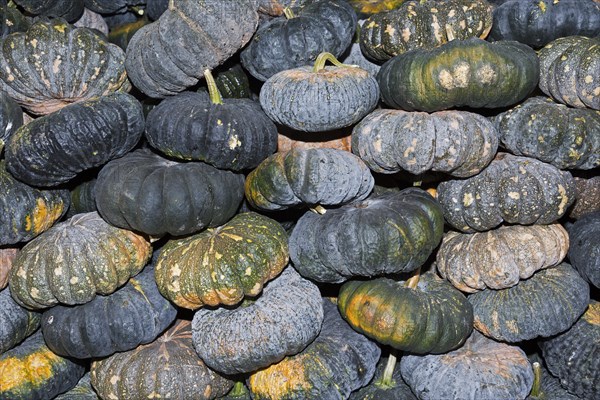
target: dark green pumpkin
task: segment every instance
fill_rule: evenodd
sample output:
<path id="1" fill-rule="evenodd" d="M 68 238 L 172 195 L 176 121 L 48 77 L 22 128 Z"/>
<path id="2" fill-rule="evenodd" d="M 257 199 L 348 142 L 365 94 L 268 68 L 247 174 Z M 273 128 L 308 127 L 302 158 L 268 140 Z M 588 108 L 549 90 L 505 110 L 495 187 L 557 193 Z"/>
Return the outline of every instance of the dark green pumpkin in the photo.
<path id="1" fill-rule="evenodd" d="M 95 187 L 95 200 L 99 214 L 112 225 L 160 237 L 166 233 L 177 236 L 197 232 L 207 227 L 216 227 L 225 223 L 234 216 L 244 197 L 244 179 L 243 175 L 217 169 L 207 164 L 196 162 L 182 163 L 166 159 L 146 149 L 142 149 L 128 154 L 121 158 L 109 162 L 100 171 Z"/>
<path id="2" fill-rule="evenodd" d="M 359 19 L 367 18 L 372 15 L 395 9 L 402 5 L 406 0 L 345 0 L 352 5 L 358 15 Z"/>
<path id="3" fill-rule="evenodd" d="M 86 373 L 79 381 L 76 386 L 67 392 L 58 396 L 53 400 L 99 400 L 98 396 L 94 390 L 91 385 L 90 378 L 90 374 Z"/>
<path id="4" fill-rule="evenodd" d="M 424 49 L 411 50 L 389 60 L 382 66 L 377 77 L 380 87 L 382 99 L 388 106 L 409 111 L 425 111 L 429 112 L 464 106 L 475 108 L 495 108 L 509 106 L 521 101 L 537 86 L 540 72 L 538 57 L 530 47 L 521 43 L 512 41 L 501 41 L 493 43 L 477 38 L 454 40 L 430 50 Z"/>
<path id="5" fill-rule="evenodd" d="M 84 0 L 17 0 L 13 2 L 23 8 L 28 13 L 38 16 L 42 16 L 52 18 L 60 17 L 70 22 L 73 22 L 81 16 L 84 10 Z"/>
<path id="6" fill-rule="evenodd" d="M 9 6 L 3 5 L 0 8 L 0 37 L 4 37 L 14 32 L 19 32 L 26 31 L 31 24 L 30 20 L 25 17 L 18 9 Z"/>
<path id="7" fill-rule="evenodd" d="M 570 246 L 569 249 L 569 260 L 571 264 L 579 273 L 583 278 L 594 286 L 600 289 L 600 210 L 587 214 L 578 219 L 569 229 Z"/>
<path id="8" fill-rule="evenodd" d="M 82 182 L 70 190 L 70 196 L 71 200 L 69 209 L 67 211 L 66 216 L 70 218 L 76 214 L 97 211 L 95 199 L 95 191 L 96 179 L 95 177 Z"/>
<path id="9" fill-rule="evenodd" d="M 159 17 L 168 9 L 169 0 L 146 0 L 146 4 L 145 13 L 150 19 L 154 21 L 159 19 Z"/>
<path id="10" fill-rule="evenodd" d="M 144 26 L 151 22 L 146 18 L 139 18 L 131 22 L 125 23 L 115 26 L 111 28 L 107 37 L 110 42 L 118 46 L 125 51 L 126 50 L 131 39 L 136 32 Z"/>
<path id="11" fill-rule="evenodd" d="M 417 400 L 410 388 L 404 381 L 401 375 L 401 371 L 394 355 L 387 357 L 382 357 L 379 362 L 373 379 L 368 385 L 350 394 L 349 400 Z"/>
<path id="12" fill-rule="evenodd" d="M 585 214 L 597 211 L 600 211 L 600 176 L 596 175 L 594 175 L 587 177 L 580 177 L 574 176 L 576 192 L 575 201 L 573 205 L 569 210 L 568 215 L 570 218 L 577 219 L 581 218 Z"/>
<path id="13" fill-rule="evenodd" d="M 122 13 L 127 11 L 133 7 L 145 5 L 146 0 L 84 0 L 86 8 L 97 13 L 106 14 L 111 14 Z"/>
<path id="14" fill-rule="evenodd" d="M 38 118 L 22 127 L 9 138 L 6 149 L 6 161 L 8 171 L 21 181 L 35 186 L 52 187 L 71 180 L 81 172 L 104 164 L 110 160 L 121 157 L 134 148 L 142 136 L 144 128 L 144 118 L 141 103 L 129 94 L 117 92 L 109 95 L 69 105 L 49 115 Z"/>
<path id="15" fill-rule="evenodd" d="M 555 377 L 545 368 L 541 365 L 542 359 L 538 356 L 536 361 L 531 362 L 534 374 L 534 381 L 532 389 L 526 400 L 580 400 L 580 397 L 577 396 L 570 393 L 560 385 L 560 380 Z"/>
<path id="16" fill-rule="evenodd" d="M 12 297 L 8 288 L 0 291 L 0 355 L 14 347 L 27 337 L 34 333 L 39 327 L 41 314 L 37 312 L 27 310 L 16 303 Z"/>
<path id="17" fill-rule="evenodd" d="M 214 79 L 219 92 L 223 98 L 253 98 L 254 95 L 252 91 L 248 77 L 239 62 L 232 65 L 221 66 L 217 69 L 213 71 Z M 201 89 L 207 89 L 204 84 Z"/>

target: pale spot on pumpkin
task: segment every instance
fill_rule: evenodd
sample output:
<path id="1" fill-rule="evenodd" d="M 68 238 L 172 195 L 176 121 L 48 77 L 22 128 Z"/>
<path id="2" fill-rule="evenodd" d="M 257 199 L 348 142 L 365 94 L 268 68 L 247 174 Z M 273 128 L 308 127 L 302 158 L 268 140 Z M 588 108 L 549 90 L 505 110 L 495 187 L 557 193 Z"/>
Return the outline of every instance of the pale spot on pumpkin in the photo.
<path id="1" fill-rule="evenodd" d="M 228 142 L 228 146 L 230 150 L 234 150 L 236 148 L 241 146 L 242 142 L 238 139 L 238 135 L 234 135 L 232 136 L 231 136 Z"/>
<path id="2" fill-rule="evenodd" d="M 520 194 L 517 192 L 509 192 L 508 195 L 511 199 L 515 200 L 519 200 L 520 198 Z"/>
<path id="3" fill-rule="evenodd" d="M 565 210 L 566 207 L 569 201 L 569 199 L 567 195 L 566 190 L 560 183 L 558 186 L 559 197 L 561 201 L 560 202 L 558 208 L 558 215 L 560 215 L 564 214 Z"/>
<path id="4" fill-rule="evenodd" d="M 218 119 L 217 121 L 217 125 L 222 126 L 223 124 L 222 120 Z"/>
<path id="5" fill-rule="evenodd" d="M 463 205 L 466 207 L 470 206 L 474 201 L 475 199 L 472 193 L 465 193 L 463 197 Z"/>
<path id="6" fill-rule="evenodd" d="M 448 15 L 447 13 L 448 17 L 452 18 L 453 17 L 456 15 L 456 11 L 455 9 L 451 9 L 448 13 Z"/>
<path id="7" fill-rule="evenodd" d="M 371 21 L 366 27 L 370 29 L 376 27 L 377 25 L 375 21 Z"/>
<path id="8" fill-rule="evenodd" d="M 57 276 L 61 276 L 63 272 L 62 268 L 60 267 L 58 267 L 54 269 L 54 274 Z"/>
<path id="9" fill-rule="evenodd" d="M 564 69 L 564 72 L 569 72 L 570 70 L 570 65 L 568 64 L 566 64 L 563 69 Z"/>
<path id="10" fill-rule="evenodd" d="M 120 379 L 120 377 L 116 375 L 113 375 L 110 379 L 110 383 L 113 385 L 117 384 Z"/>
<path id="11" fill-rule="evenodd" d="M 208 384 L 204 391 L 204 393 L 203 393 L 205 398 L 210 398 L 211 396 L 212 391 L 212 387 L 209 385 Z"/>
<path id="12" fill-rule="evenodd" d="M 600 87 L 596 87 L 593 91 L 593 95 L 596 96 L 600 96 Z"/>
<path id="13" fill-rule="evenodd" d="M 545 138 L 541 135 L 539 135 L 538 138 L 537 137 L 539 143 L 545 143 Z"/>
<path id="14" fill-rule="evenodd" d="M 46 381 L 53 376 L 53 365 L 60 361 L 60 357 L 48 350 L 34 353 L 20 359 L 15 357 L 8 357 L 0 362 L 0 387 L 3 393 L 6 393 L 21 386 L 27 382 L 33 387 L 38 388 Z"/>
<path id="15" fill-rule="evenodd" d="M 119 400 L 119 399 L 115 394 L 111 393 L 110 393 L 108 397 L 111 400 Z"/>
<path id="16" fill-rule="evenodd" d="M 262 284 L 261 282 L 257 282 L 250 290 L 249 293 L 250 295 L 254 295 L 260 293 L 260 292 L 262 288 Z"/>
<path id="17" fill-rule="evenodd" d="M 245 276 L 251 276 L 252 274 L 252 269 L 253 268 L 250 267 L 246 268 L 245 272 Z"/>
<path id="18" fill-rule="evenodd" d="M 438 75 L 438 78 L 441 86 L 446 89 L 449 90 L 453 89 L 455 87 L 454 82 L 454 80 L 452 74 L 446 69 L 442 69 Z"/>
<path id="19" fill-rule="evenodd" d="M 35 38 L 31 40 L 30 43 L 34 49 L 35 48 L 37 47 L 37 42 L 38 44 L 37 38 L 36 40 Z"/>
<path id="20" fill-rule="evenodd" d="M 235 241 L 242 241 L 243 239 L 244 238 L 238 235 L 227 233 L 222 233 L 222 235 L 231 239 Z"/>
<path id="21" fill-rule="evenodd" d="M 182 271 L 179 265 L 180 264 L 174 264 L 170 270 L 170 274 L 174 277 L 176 277 L 180 276 Z"/>
<path id="22" fill-rule="evenodd" d="M 407 42 L 409 41 L 411 36 L 411 32 L 409 28 L 407 27 L 402 30 L 402 35 L 401 33 L 402 39 L 403 41 Z"/>
<path id="23" fill-rule="evenodd" d="M 221 253 L 217 252 L 215 252 L 215 258 L 216 260 L 220 260 L 223 256 Z"/>
<path id="24" fill-rule="evenodd" d="M 32 288 L 30 292 L 31 297 L 36 298 L 36 297 L 39 298 L 39 290 L 36 288 Z"/>
<path id="25" fill-rule="evenodd" d="M 593 76 L 589 75 L 587 75 L 584 79 L 585 83 L 589 84 L 592 83 L 594 79 Z"/>
<path id="26" fill-rule="evenodd" d="M 53 64 L 53 73 L 57 74 L 60 70 L 60 65 L 62 61 L 59 55 L 54 61 Z"/>
<path id="27" fill-rule="evenodd" d="M 582 136 L 577 136 L 575 140 L 575 144 L 579 146 L 583 143 L 584 137 Z"/>
<path id="28" fill-rule="evenodd" d="M 382 139 L 379 134 L 377 136 L 374 142 L 373 143 L 373 147 L 376 152 L 381 152 L 382 150 Z"/>
<path id="29" fill-rule="evenodd" d="M 461 62 L 454 68 L 453 73 L 454 81 L 457 87 L 463 88 L 467 86 L 469 82 L 470 68 L 469 64 L 465 62 Z"/>
<path id="30" fill-rule="evenodd" d="M 18 271 L 16 275 L 20 278 L 22 279 L 26 279 L 27 277 L 25 270 L 26 269 L 20 268 L 16 271 Z"/>
<path id="31" fill-rule="evenodd" d="M 388 24 L 385 30 L 385 34 L 386 33 L 391 36 L 393 36 L 394 35 L 396 30 L 393 26 Z"/>
<path id="32" fill-rule="evenodd" d="M 64 33 L 66 28 L 67 28 L 67 25 L 63 24 L 58 24 L 60 25 L 54 25 L 54 29 L 62 33 Z"/>
<path id="33" fill-rule="evenodd" d="M 72 276 L 69 282 L 72 284 L 75 284 L 79 282 L 79 281 L 78 277 L 74 276 L 73 278 Z"/>
<path id="34" fill-rule="evenodd" d="M 475 75 L 477 80 L 483 84 L 491 84 L 495 82 L 497 78 L 497 74 L 491 64 L 485 63 L 476 71 Z"/>

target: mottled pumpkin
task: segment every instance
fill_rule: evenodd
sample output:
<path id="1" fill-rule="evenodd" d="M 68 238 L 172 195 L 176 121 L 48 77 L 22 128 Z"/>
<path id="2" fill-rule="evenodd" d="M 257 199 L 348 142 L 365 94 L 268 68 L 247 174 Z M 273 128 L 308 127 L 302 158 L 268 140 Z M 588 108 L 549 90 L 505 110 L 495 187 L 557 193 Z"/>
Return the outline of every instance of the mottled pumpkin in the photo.
<path id="1" fill-rule="evenodd" d="M 569 172 L 560 170 L 553 166 L 531 158 L 511 155 L 507 153 L 498 153 L 497 157 L 479 174 L 465 180 L 448 180 L 440 183 L 437 188 L 437 199 L 442 207 L 446 221 L 455 228 L 461 231 L 470 233 L 492 229 L 503 222 L 523 225 L 552 223 L 564 215 L 575 198 L 575 187 L 573 177 Z"/>
<path id="2" fill-rule="evenodd" d="M 38 309 L 50 307 L 58 303 L 71 305 L 88 303 L 98 294 L 108 295 L 127 282 L 129 278 L 140 272 L 151 256 L 152 249 L 147 239 L 130 231 L 114 227 L 105 222 L 96 212 L 75 215 L 66 221 L 57 224 L 25 245 L 18 254 L 14 262 L 9 281 L 11 293 L 17 302 L 30 309 Z"/>
<path id="3" fill-rule="evenodd" d="M 195 352 L 192 343 L 191 322 L 184 320 L 177 320 L 174 325 L 152 343 L 142 345 L 131 351 L 118 353 L 106 358 L 94 361 L 91 367 L 90 376 L 92 385 L 102 399 L 115 399 L 170 398 L 184 400 L 210 400 L 226 394 L 233 386 L 233 382 L 208 368 Z"/>
<path id="4" fill-rule="evenodd" d="M 71 22 L 77 20 L 82 14 L 84 10 L 84 0 L 17 0 L 13 2 L 23 8 L 27 13 L 39 16 L 54 18 L 59 17 Z"/>
<path id="5" fill-rule="evenodd" d="M 382 357 L 379 362 L 373 379 L 369 384 L 350 394 L 349 400 L 417 400 L 410 388 L 403 380 L 400 369 L 395 356 L 390 356 L 386 357 Z"/>
<path id="6" fill-rule="evenodd" d="M 15 258 L 20 248 L 14 247 L 4 246 L 0 248 L 0 290 L 4 289 L 7 285 L 10 271 Z"/>
<path id="7" fill-rule="evenodd" d="M 20 106 L 9 96 L 4 92 L 0 90 L 0 151 L 2 151 L 7 140 L 15 132 L 24 124 L 23 112 Z"/>
<path id="8" fill-rule="evenodd" d="M 14 347 L 37 330 L 40 325 L 40 320 L 41 314 L 37 312 L 27 310 L 16 303 L 12 297 L 8 288 L 0 291 L 0 355 Z"/>
<path id="9" fill-rule="evenodd" d="M 568 216 L 574 219 L 579 219 L 584 215 L 591 212 L 600 211 L 600 176 L 595 175 L 588 177 L 574 177 L 576 193 L 574 203 L 568 212 Z"/>
<path id="10" fill-rule="evenodd" d="M 98 400 L 100 399 L 94 390 L 91 385 L 90 378 L 90 374 L 86 373 L 79 381 L 76 386 L 67 392 L 58 396 L 53 400 Z"/>
<path id="11" fill-rule="evenodd" d="M 0 5 L 0 37 L 3 38 L 12 33 L 17 32 L 22 32 L 27 30 L 31 24 L 31 21 L 26 17 L 17 9 L 4 4 Z"/>
<path id="12" fill-rule="evenodd" d="M 579 273 L 584 279 L 596 287 L 600 289 L 600 211 L 596 211 L 585 215 L 575 222 L 569 229 L 569 235 L 571 243 L 569 250 L 569 260 L 571 264 Z"/>

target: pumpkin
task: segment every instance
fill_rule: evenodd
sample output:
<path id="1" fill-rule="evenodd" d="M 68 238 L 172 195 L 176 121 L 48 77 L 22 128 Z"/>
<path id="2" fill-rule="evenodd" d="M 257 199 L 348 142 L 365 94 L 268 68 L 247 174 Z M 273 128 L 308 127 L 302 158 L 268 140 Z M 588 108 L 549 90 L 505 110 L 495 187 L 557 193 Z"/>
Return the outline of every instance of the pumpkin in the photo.
<path id="1" fill-rule="evenodd" d="M 160 16 L 167 10 L 168 6 L 169 0 L 146 0 L 146 4 L 145 13 L 150 19 L 154 21 L 159 19 Z"/>
<path id="2" fill-rule="evenodd" d="M 90 373 L 91 384 L 102 399 L 136 399 L 157 397 L 164 398 L 174 398 L 184 400 L 210 400 L 226 394 L 233 386 L 233 382 L 208 368 L 195 352 L 192 343 L 192 333 L 190 321 L 178 320 L 169 329 L 156 340 L 151 343 L 139 346 L 133 350 L 117 353 L 109 357 L 92 362 Z"/>
<path id="3" fill-rule="evenodd" d="M 568 212 L 568 216 L 572 218 L 577 219 L 588 213 L 600 210 L 600 176 L 582 177 L 578 177 L 574 177 L 576 193 L 575 196 L 575 202 Z"/>
<path id="4" fill-rule="evenodd" d="M 54 354 L 45 344 L 41 332 L 36 332 L 17 347 L 10 350 L 0 356 L 0 398 L 10 400 L 40 400 L 51 399 L 61 393 L 69 390 L 74 387 L 85 372 L 85 366 Z"/>
<path id="5" fill-rule="evenodd" d="M 60 18 L 49 20 L 40 19 L 32 24 L 26 32 L 14 33 L 2 39 L 0 57 L 0 88 L 22 106 L 33 114 L 44 115 L 54 112 L 69 104 L 109 94 L 118 91 L 126 91 L 130 89 L 124 65 L 125 55 L 121 49 L 105 40 L 101 34 L 87 28 L 76 28 Z"/>
<path id="6" fill-rule="evenodd" d="M 70 197 L 71 199 L 69 208 L 67 211 L 66 216 L 69 218 L 76 214 L 97 211 L 95 199 L 96 195 L 95 192 L 95 188 L 97 180 L 96 178 L 91 178 L 87 180 L 84 180 L 76 186 L 70 190 Z"/>
<path id="7" fill-rule="evenodd" d="M 0 291 L 0 354 L 1 354 L 13 348 L 23 340 L 35 332 L 39 328 L 41 313 L 30 311 L 18 305 L 13 299 L 8 288 Z"/>
<path id="8" fill-rule="evenodd" d="M 54 18 L 59 17 L 71 22 L 77 20 L 82 14 L 84 10 L 84 0 L 17 0 L 13 3 L 23 8 L 26 12 L 30 14 Z"/>
<path id="9" fill-rule="evenodd" d="M 553 165 L 560 169 L 590 169 L 600 166 L 600 111 L 585 109 L 576 109 L 555 103 L 550 99 L 542 97 L 531 97 L 513 108 L 499 114 L 493 119 L 498 130 L 503 147 L 515 155 L 532 157 Z"/>
<path id="10" fill-rule="evenodd" d="M 571 393 L 585 399 L 597 399 L 600 392 L 600 358 L 593 356 L 599 351 L 600 339 L 600 303 L 591 299 L 588 309 L 578 321 L 568 330 L 554 337 L 542 340 L 538 343 L 542 351 L 543 357 L 550 372 L 560 380 L 561 385 Z"/>
<path id="11" fill-rule="evenodd" d="M 380 65 L 371 61 L 364 56 L 360 48 L 360 44 L 357 42 L 353 42 L 347 51 L 340 57 L 339 61 L 344 64 L 351 65 L 356 65 L 363 69 L 367 70 L 369 72 L 373 75 L 376 76 L 380 69 Z"/>
<path id="12" fill-rule="evenodd" d="M 496 290 L 487 289 L 473 294 L 468 297 L 469 302 L 473 305 L 474 319 L 474 327 L 485 335 L 499 341 L 516 342 L 542 337 L 548 337 L 569 329 L 585 311 L 588 305 L 590 296 L 588 285 L 572 266 L 566 263 L 562 263 L 557 266 L 538 271 L 532 277 L 506 289 Z"/>
<path id="13" fill-rule="evenodd" d="M 131 39 L 127 47 L 125 64 L 128 76 L 138 89 L 149 97 L 160 98 L 174 95 L 197 83 L 202 77 L 205 70 L 210 70 L 223 63 L 248 42 L 256 29 L 258 22 L 258 15 L 256 3 L 247 1 L 229 1 L 225 7 L 222 0 L 208 0 L 200 2 L 192 0 L 181 0 L 176 2 L 172 1 L 158 20 L 139 29 Z"/>
<path id="14" fill-rule="evenodd" d="M 475 108 L 498 108 L 512 105 L 522 100 L 537 86 L 539 77 L 539 63 L 537 55 L 529 46 L 513 41 L 502 41 L 490 43 L 477 37 L 463 40 L 454 40 L 433 49 L 415 49 L 394 57 L 384 63 L 377 76 L 382 99 L 388 106 L 409 111 L 425 111 L 430 112 L 463 106 Z"/>
<path id="15" fill-rule="evenodd" d="M 551 165 L 528 157 L 515 156 L 507 153 L 498 153 L 495 159 L 479 174 L 465 180 L 448 180 L 440 183 L 437 188 L 437 199 L 442 207 L 446 221 L 452 226 L 460 231 L 470 233 L 492 229 L 503 222 L 522 225 L 539 224 L 550 224 L 564 215 L 576 197 L 573 176 L 568 172 L 562 171 Z"/>
<path id="16" fill-rule="evenodd" d="M 62 189 L 41 189 L 30 186 L 14 178 L 6 169 L 6 160 L 0 160 L 0 167 L 0 207 L 3 211 L 0 218 L 0 244 L 3 245 L 29 241 L 48 229 L 65 214 L 70 202 L 68 190 Z"/>
<path id="17" fill-rule="evenodd" d="M 407 171 L 416 175 L 431 171 L 441 171 L 456 177 L 468 177 L 478 173 L 489 164 L 495 155 L 498 145 L 498 134 L 492 123 L 482 115 L 464 111 L 440 111 L 429 114 L 422 112 L 408 112 L 400 110 L 378 109 L 369 114 L 354 127 L 352 133 L 352 150 L 375 172 L 386 174 Z"/>
<path id="18" fill-rule="evenodd" d="M 118 46 L 125 51 L 127 48 L 134 34 L 140 29 L 151 22 L 145 17 L 135 19 L 131 22 L 124 23 L 117 25 L 112 28 L 107 36 L 109 41 L 114 44 Z"/>
<path id="19" fill-rule="evenodd" d="M 301 9 L 297 15 L 293 12 L 288 11 L 286 15 L 271 20 L 261 25 L 249 43 L 240 54 L 241 64 L 255 78 L 264 82 L 277 73 L 282 71 L 296 68 L 310 64 L 323 52 L 330 52 L 336 57 L 340 57 L 350 45 L 357 25 L 357 16 L 351 6 L 343 0 L 318 0 L 309 3 Z"/>
<path id="20" fill-rule="evenodd" d="M 251 400 L 250 393 L 243 381 L 236 381 L 232 389 L 224 396 L 218 398 L 218 400 Z"/>
<path id="21" fill-rule="evenodd" d="M 472 293 L 488 288 L 496 290 L 509 288 L 530 277 L 538 270 L 558 265 L 565 257 L 569 248 L 569 235 L 560 223 L 548 225 L 533 225 L 529 226 L 515 225 L 504 226 L 488 231 L 469 234 L 450 231 L 445 234 L 436 256 L 437 269 L 442 277 L 446 279 L 463 292 Z"/>
<path id="22" fill-rule="evenodd" d="M 399 366 L 396 369 L 397 363 L 396 356 L 391 354 L 387 357 L 382 357 L 379 362 L 373 379 L 369 384 L 350 394 L 349 400 L 417 400 L 410 388 L 403 380 Z"/>
<path id="23" fill-rule="evenodd" d="M 550 400 L 554 399 L 567 400 L 581 400 L 578 396 L 571 394 L 560 385 L 560 380 L 551 375 L 546 368 L 542 367 L 541 363 L 541 358 L 538 357 L 539 361 L 534 361 L 532 364 L 534 375 L 534 382 L 530 394 L 527 398 L 527 400 Z"/>
<path id="24" fill-rule="evenodd" d="M 332 148 L 347 151 L 351 151 L 351 135 L 343 130 L 335 132 L 325 132 L 318 135 L 318 137 L 314 137 L 314 135 L 309 135 L 309 137 L 302 132 L 289 130 L 291 131 L 283 133 L 278 133 L 278 141 L 277 152 L 286 152 L 296 148 L 299 149 L 326 148 Z"/>
<path id="25" fill-rule="evenodd" d="M 4 289 L 7 286 L 8 282 L 9 273 L 11 269 L 15 258 L 19 250 L 18 248 L 5 246 L 6 247 L 0 247 L 0 290 Z"/>
<path id="26" fill-rule="evenodd" d="M 579 273 L 583 278 L 594 286 L 600 289 L 600 211 L 596 211 L 585 215 L 576 221 L 569 229 L 569 234 L 571 245 L 569 248 L 569 260 L 571 264 Z"/>
<path id="27" fill-rule="evenodd" d="M 377 14 L 386 11 L 392 10 L 397 8 L 403 4 L 406 0 L 345 0 L 352 5 L 356 12 L 359 18 L 366 18 L 374 14 Z"/>
<path id="28" fill-rule="evenodd" d="M 0 7 L 0 38 L 3 38 L 10 34 L 14 32 L 19 32 L 26 31 L 31 24 L 31 21 L 23 15 L 20 11 L 13 7 L 2 4 Z"/>
<path id="29" fill-rule="evenodd" d="M 144 0 L 84 0 L 86 8 L 97 13 L 106 14 L 111 14 L 122 13 L 127 11 L 141 4 L 145 4 L 147 2 Z"/>
<path id="30" fill-rule="evenodd" d="M 346 399 L 352 391 L 366 385 L 373 377 L 381 351 L 376 344 L 354 330 L 342 319 L 334 303 L 323 298 L 324 321 L 321 331 L 315 340 L 299 354 L 286 357 L 280 362 L 255 372 L 248 378 L 247 382 L 253 400 L 298 399 Z"/>
<path id="31" fill-rule="evenodd" d="M 245 212 L 237 215 L 224 225 L 207 229 L 199 233 L 183 238 L 170 240 L 162 248 L 156 265 L 155 276 L 160 292 L 167 298 L 180 307 L 191 309 L 197 309 L 205 305 L 236 305 L 246 296 L 256 296 L 261 292 L 264 284 L 279 274 L 289 261 L 287 235 L 285 231 L 275 220 L 254 212 Z"/>
<path id="32" fill-rule="evenodd" d="M 356 276 L 370 277 L 391 273 L 412 271 L 421 266 L 440 242 L 443 232 L 443 218 L 441 210 L 435 199 L 423 190 L 416 188 L 411 188 L 396 192 L 390 192 L 377 196 L 371 196 L 362 201 L 331 209 L 322 215 L 308 211 L 299 219 L 290 236 L 289 243 L 290 257 L 295 268 L 303 277 L 319 282 L 340 283 Z"/>
<path id="33" fill-rule="evenodd" d="M 533 374 L 531 366 L 524 351 L 517 347 L 489 339 L 474 330 L 463 346 L 449 353 L 437 355 L 404 355 L 400 363 L 401 375 L 418 398 L 424 400 L 439 400 L 462 399 L 466 400 L 495 399 L 507 399 L 524 400 L 529 393 L 533 384 Z"/>
<path id="34" fill-rule="evenodd" d="M 600 5 L 591 0 L 513 0 L 505 2 L 494 9 L 492 28 L 489 34 L 489 40 L 515 40 L 535 48 L 539 48 L 556 39 L 562 37 L 577 35 L 594 37 L 600 34 Z"/>
<path id="35" fill-rule="evenodd" d="M 600 39 L 581 36 L 569 36 L 556 39 L 546 45 L 537 52 L 540 62 L 540 71 L 539 88 L 547 95 L 551 97 L 556 101 L 573 107 L 600 110 L 600 78 L 598 72 L 600 68 Z"/>
<path id="36" fill-rule="evenodd" d="M 31 309 L 40 309 L 50 307 L 59 303 L 68 305 L 83 304 L 92 300 L 98 294 L 108 295 L 127 282 L 129 278 L 140 272 L 151 256 L 151 245 L 145 238 L 133 232 L 111 226 L 107 223 L 95 212 L 74 215 L 66 221 L 57 224 L 43 234 L 28 242 L 20 251 L 15 259 L 9 280 L 9 285 L 12 295 L 19 304 Z"/>
<path id="37" fill-rule="evenodd" d="M 323 148 L 321 149 L 293 149 L 286 153 L 279 152 L 266 159 L 248 175 L 245 185 L 246 198 L 251 205 L 256 208 L 269 211 L 286 209 L 295 206 L 305 204 L 313 206 L 335 206 L 363 200 L 369 195 L 374 185 L 374 179 L 365 163 L 357 156 L 347 151 Z"/>
<path id="38" fill-rule="evenodd" d="M 52 187 L 71 180 L 81 172 L 104 164 L 110 160 L 124 155 L 135 147 L 142 135 L 144 128 L 144 120 L 141 103 L 132 96 L 126 93 L 117 92 L 109 95 L 69 105 L 54 113 L 36 119 L 20 128 L 8 140 L 6 150 L 7 170 L 18 179 L 33 186 Z"/>
<path id="39" fill-rule="evenodd" d="M 223 98 L 253 98 L 253 95 L 249 79 L 242 67 L 240 63 L 235 63 L 232 65 L 225 65 L 218 69 L 213 71 L 214 75 L 214 79 L 219 92 Z M 203 85 L 202 89 L 205 89 Z"/>
<path id="40" fill-rule="evenodd" d="M 100 32 L 105 36 L 109 36 L 109 29 L 107 24 L 103 17 L 99 14 L 84 7 L 84 11 L 82 15 L 78 20 L 73 23 L 74 26 L 79 28 L 83 27 L 85 28 L 94 29 Z"/>
<path id="41" fill-rule="evenodd" d="M 341 64 L 331 53 L 321 53 L 317 58 L 313 66 L 306 66 L 282 71 L 275 74 L 266 81 L 261 88 L 259 97 L 261 106 L 269 117 L 277 123 L 294 129 L 306 132 L 322 132 L 347 127 L 359 121 L 376 107 L 379 100 L 379 89 L 375 77 L 365 70 L 359 67 Z M 331 61 L 335 67 L 325 67 L 326 61 Z"/>
<path id="42" fill-rule="evenodd" d="M 99 400 L 98 396 L 94 390 L 91 385 L 90 378 L 90 374 L 86 373 L 79 381 L 76 386 L 67 392 L 58 396 L 53 400 Z"/>
<path id="43" fill-rule="evenodd" d="M 301 277 L 292 267 L 286 267 L 279 276 L 266 284 L 260 296 L 255 299 L 245 301 L 242 305 L 232 309 L 221 307 L 215 309 L 201 308 L 195 312 L 192 323 L 193 341 L 197 353 L 210 368 L 228 375 L 255 371 L 280 361 L 286 356 L 297 354 L 316 338 L 320 331 L 323 319 L 322 299 L 318 286 Z"/>
<path id="44" fill-rule="evenodd" d="M 197 232 L 209 226 L 214 227 L 222 225 L 234 216 L 242 201 L 244 194 L 244 176 L 228 171 L 222 171 L 201 162 L 182 163 L 164 158 L 145 149 L 141 149 L 109 162 L 100 171 L 95 187 L 96 204 L 100 215 L 107 221 L 115 226 L 160 237 L 166 233 L 173 235 L 182 235 Z"/>
<path id="45" fill-rule="evenodd" d="M 492 27 L 492 7 L 486 0 L 470 0 L 418 1 L 407 1 L 390 11 L 377 13 L 366 19 L 362 26 L 359 41 L 361 50 L 368 58 L 378 61 L 385 61 L 393 57 L 411 50 L 422 48 L 430 49 L 456 39 L 461 40 L 473 37 L 485 38 Z"/>

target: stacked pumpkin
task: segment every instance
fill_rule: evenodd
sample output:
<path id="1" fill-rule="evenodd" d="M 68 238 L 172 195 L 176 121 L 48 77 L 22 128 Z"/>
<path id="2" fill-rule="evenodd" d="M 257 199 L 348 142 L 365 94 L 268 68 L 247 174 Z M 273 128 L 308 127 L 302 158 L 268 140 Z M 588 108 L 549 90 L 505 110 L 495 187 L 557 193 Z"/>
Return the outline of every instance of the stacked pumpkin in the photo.
<path id="1" fill-rule="evenodd" d="M 598 352 L 600 260 L 595 232 L 600 230 L 600 99 L 600 4 L 591 0 L 530 1 L 442 0 L 218 0 L 20 1 L 0 8 L 5 20 L 0 55 L 0 186 L 4 223 L 0 225 L 0 399 L 134 399 L 157 398 L 190 399 L 505 399 L 544 398 L 556 389 L 558 398 L 600 398 Z"/>

